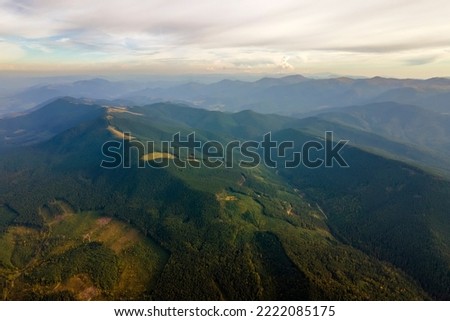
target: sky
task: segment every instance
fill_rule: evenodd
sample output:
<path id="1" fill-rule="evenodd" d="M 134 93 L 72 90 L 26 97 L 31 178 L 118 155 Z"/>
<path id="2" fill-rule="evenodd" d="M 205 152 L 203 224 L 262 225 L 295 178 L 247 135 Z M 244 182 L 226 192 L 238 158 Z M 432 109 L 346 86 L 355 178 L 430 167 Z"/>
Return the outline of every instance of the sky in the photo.
<path id="1" fill-rule="evenodd" d="M 450 0 L 345 0 L 278 0 L 274 1 L 252 0 L 199 0 L 88 0 L 65 1 L 51 0 L 0 0 L 0 73 L 12 72 L 54 74 L 98 73 L 107 74 L 275 74 L 323 74 L 425 78 L 450 75 Z"/>

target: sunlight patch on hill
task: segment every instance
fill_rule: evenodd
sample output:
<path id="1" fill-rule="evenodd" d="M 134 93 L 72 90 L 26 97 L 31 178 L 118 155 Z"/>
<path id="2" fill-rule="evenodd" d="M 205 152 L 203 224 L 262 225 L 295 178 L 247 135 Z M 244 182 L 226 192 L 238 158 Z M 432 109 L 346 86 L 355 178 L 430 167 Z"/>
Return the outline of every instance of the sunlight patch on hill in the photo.
<path id="1" fill-rule="evenodd" d="M 142 160 L 146 161 L 150 161 L 160 159 L 173 159 L 176 157 L 172 154 L 168 153 L 156 152 L 152 152 L 154 153 L 149 153 L 141 157 Z"/>
<path id="2" fill-rule="evenodd" d="M 130 135 L 124 135 L 126 134 L 120 131 L 114 127 L 112 126 L 108 126 L 107 128 L 116 138 L 128 140 L 136 138 L 135 137 Z"/>
<path id="3" fill-rule="evenodd" d="M 107 112 L 110 113 L 126 113 L 139 116 L 141 116 L 144 114 L 132 112 L 127 109 L 128 108 L 114 107 L 107 107 Z"/>

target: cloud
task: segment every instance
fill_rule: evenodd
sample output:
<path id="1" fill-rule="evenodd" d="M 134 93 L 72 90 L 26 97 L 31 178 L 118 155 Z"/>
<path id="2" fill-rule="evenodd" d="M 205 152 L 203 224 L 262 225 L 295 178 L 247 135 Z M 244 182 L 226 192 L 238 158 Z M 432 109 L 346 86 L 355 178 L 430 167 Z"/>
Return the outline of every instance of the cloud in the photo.
<path id="1" fill-rule="evenodd" d="M 282 59 L 281 63 L 279 64 L 282 69 L 287 70 L 293 70 L 295 69 L 293 65 L 289 64 L 288 59 L 289 61 L 289 58 L 285 56 Z"/>
<path id="2" fill-rule="evenodd" d="M 438 60 L 440 56 L 436 55 L 427 56 L 429 55 L 426 56 L 419 56 L 407 59 L 405 62 L 408 65 L 414 66 L 430 64 Z"/>
<path id="3" fill-rule="evenodd" d="M 422 50 L 425 56 L 431 56 L 431 51 L 450 49 L 450 24 L 448 17 L 450 2 L 446 0 L 425 1 L 349 0 L 343 6 L 334 0 L 278 0 L 274 2 L 251 0 L 230 1 L 176 0 L 168 1 L 158 0 L 144 1 L 100 0 L 96 1 L 78 0 L 65 1 L 49 0 L 0 0 L 0 34 L 10 46 L 23 51 L 30 62 L 35 61 L 47 62 L 53 59 L 61 63 L 72 63 L 89 58 L 98 61 L 150 66 L 159 65 L 161 61 L 178 60 L 180 69 L 185 64 L 190 69 L 194 60 L 199 68 L 259 69 L 279 69 L 289 72 L 308 66 L 316 68 L 320 64 L 330 66 L 353 62 L 353 67 L 367 64 L 381 56 L 387 61 L 396 62 L 399 56 Z M 401 58 L 414 63 L 415 55 Z M 271 63 L 259 63 L 268 59 Z"/>
<path id="4" fill-rule="evenodd" d="M 18 60 L 24 56 L 25 52 L 18 46 L 17 45 L 5 42 L 1 39 L 0 40 L 0 63 L 5 63 L 14 62 Z"/>

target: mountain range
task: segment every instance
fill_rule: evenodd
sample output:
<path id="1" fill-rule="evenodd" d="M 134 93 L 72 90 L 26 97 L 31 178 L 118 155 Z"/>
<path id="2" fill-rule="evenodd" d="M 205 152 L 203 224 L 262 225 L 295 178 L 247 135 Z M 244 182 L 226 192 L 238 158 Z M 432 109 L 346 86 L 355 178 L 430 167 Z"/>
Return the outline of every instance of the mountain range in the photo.
<path id="1" fill-rule="evenodd" d="M 120 97 L 122 103 L 101 99 L 57 98 L 19 116 L 0 120 L 0 284 L 4 300 L 87 300 L 92 299 L 143 300 L 450 300 L 450 201 L 448 119 L 442 106 L 414 106 L 397 102 L 375 102 L 395 86 L 433 92 L 447 90 L 447 80 L 339 79 L 315 80 L 294 76 L 278 79 L 267 78 L 253 83 L 226 81 L 208 85 L 192 84 L 166 89 L 136 91 Z M 334 145 L 342 138 L 350 141 L 341 151 L 349 167 L 334 166 L 311 169 L 304 166 L 238 166 L 245 156 L 236 154 L 230 167 L 207 168 L 195 165 L 182 168 L 176 166 L 158 167 L 157 160 L 166 159 L 201 164 L 208 155 L 198 151 L 175 154 L 162 145 L 178 132 L 185 138 L 192 132 L 200 142 L 260 141 L 268 131 L 276 142 L 292 142 L 301 147 L 308 142 L 328 143 L 324 131 L 334 131 Z M 105 157 L 104 142 L 117 142 L 124 148 L 123 159 L 131 160 L 129 168 L 122 166 L 108 169 L 100 166 Z M 152 141 L 157 149 L 150 154 L 140 155 L 142 143 Z M 185 103 L 164 102 L 137 105 L 139 99 L 185 101 Z M 285 156 L 292 160 L 294 149 L 283 155 L 272 155 L 279 165 Z M 311 159 L 324 158 L 323 150 L 317 149 Z M 219 111 L 191 107 L 195 104 Z M 256 148 L 256 152 L 263 158 L 263 150 Z M 336 99 L 332 107 L 325 103 Z"/>
<path id="2" fill-rule="evenodd" d="M 169 88 L 149 88 L 127 94 L 123 97 L 138 104 L 146 103 L 150 100 L 179 101 L 187 102 L 195 106 L 209 109 L 234 112 L 249 109 L 264 113 L 275 113 L 287 115 L 297 114 L 299 115 L 320 110 L 325 108 L 367 104 L 371 103 L 392 101 L 404 104 L 413 104 L 440 113 L 448 112 L 448 98 L 450 91 L 450 80 L 445 78 L 434 78 L 426 80 L 404 79 L 393 79 L 377 77 L 366 79 L 339 78 L 325 79 L 312 79 L 297 75 L 280 78 L 264 78 L 254 82 L 224 80 L 213 84 L 190 83 Z"/>
<path id="3" fill-rule="evenodd" d="M 262 113 L 274 113 L 286 115 L 295 115 L 299 117 L 329 108 L 385 102 L 395 102 L 408 105 L 414 105 L 441 114 L 448 113 L 448 99 L 450 95 L 450 80 L 446 78 L 432 78 L 424 80 L 412 79 L 398 79 L 377 77 L 364 79 L 341 77 L 325 79 L 308 78 L 300 75 L 292 75 L 279 78 L 266 77 L 255 81 L 230 80 L 226 79 L 212 83 L 191 82 L 172 84 L 166 81 L 150 81 L 136 80 L 114 81 L 98 78 L 65 82 L 38 84 L 0 98 L 0 115 L 19 113 L 56 97 L 71 96 L 77 98 L 102 99 L 111 100 L 120 105 L 143 105 L 151 103 L 168 101 L 182 103 L 211 110 L 227 111 L 234 112 L 249 109 Z"/>

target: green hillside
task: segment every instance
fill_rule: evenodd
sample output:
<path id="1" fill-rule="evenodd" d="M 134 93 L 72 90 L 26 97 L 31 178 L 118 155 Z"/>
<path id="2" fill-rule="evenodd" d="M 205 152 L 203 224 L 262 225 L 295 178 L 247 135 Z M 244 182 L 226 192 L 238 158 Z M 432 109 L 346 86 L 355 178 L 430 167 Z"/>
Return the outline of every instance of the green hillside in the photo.
<path id="1" fill-rule="evenodd" d="M 176 132 L 188 133 L 195 131 L 200 140 L 213 139 L 221 141 L 255 138 L 269 131 L 278 130 L 276 137 L 300 142 L 314 137 L 295 128 L 296 121 L 273 115 L 262 115 L 251 112 L 224 114 L 168 104 L 160 104 L 122 110 L 102 108 L 100 117 L 86 120 L 42 143 L 18 148 L 0 156 L 0 271 L 0 281 L 4 299 L 132 299 L 187 300 L 404 300 L 448 299 L 449 255 L 448 199 L 450 184 L 416 168 L 354 148 L 344 150 L 351 168 L 296 169 L 268 168 L 262 165 L 252 168 L 237 167 L 229 168 L 138 168 L 139 158 L 133 158 L 131 168 L 106 169 L 99 166 L 103 158 L 101 147 L 106 140 L 119 140 L 117 133 L 130 132 L 135 141 L 153 140 L 158 147 L 161 139 L 169 139 Z M 181 159 L 187 155 L 174 155 Z"/>

